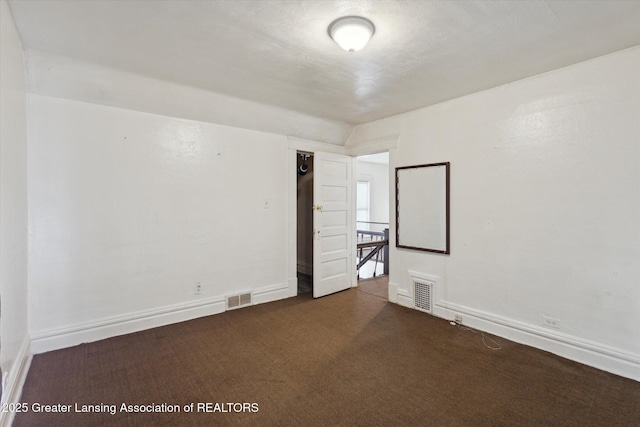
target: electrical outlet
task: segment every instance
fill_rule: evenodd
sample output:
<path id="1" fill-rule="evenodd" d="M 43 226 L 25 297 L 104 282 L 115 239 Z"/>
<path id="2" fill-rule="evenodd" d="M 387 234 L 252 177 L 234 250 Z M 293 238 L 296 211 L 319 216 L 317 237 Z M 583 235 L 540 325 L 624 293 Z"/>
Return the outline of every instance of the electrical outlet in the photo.
<path id="1" fill-rule="evenodd" d="M 195 284 L 194 293 L 194 295 L 200 295 L 202 290 L 202 286 L 200 282 L 199 282 Z"/>
<path id="2" fill-rule="evenodd" d="M 454 321 L 459 324 L 461 324 L 463 323 L 463 319 L 461 314 L 455 314 L 454 317 Z"/>
<path id="3" fill-rule="evenodd" d="M 543 325 L 553 328 L 558 329 L 560 328 L 560 320 L 558 319 L 542 315 L 543 323 Z"/>

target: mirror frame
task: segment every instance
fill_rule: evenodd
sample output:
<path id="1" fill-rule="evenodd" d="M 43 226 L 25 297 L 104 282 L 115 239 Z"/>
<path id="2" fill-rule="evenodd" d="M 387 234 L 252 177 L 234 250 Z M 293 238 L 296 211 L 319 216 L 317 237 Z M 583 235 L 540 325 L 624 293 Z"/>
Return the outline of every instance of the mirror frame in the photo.
<path id="1" fill-rule="evenodd" d="M 395 168 L 395 179 L 396 207 L 395 211 L 396 229 L 396 247 L 442 254 L 450 254 L 450 162 L 443 162 L 439 163 L 435 163 L 398 167 Z M 400 227 L 399 221 L 401 200 L 400 199 L 401 187 L 400 189 L 399 173 L 401 170 L 432 167 L 439 167 L 444 165 L 445 169 L 445 178 L 446 182 L 445 187 L 445 215 L 446 223 L 445 238 L 446 242 L 444 250 L 415 246 L 410 246 L 401 244 Z"/>

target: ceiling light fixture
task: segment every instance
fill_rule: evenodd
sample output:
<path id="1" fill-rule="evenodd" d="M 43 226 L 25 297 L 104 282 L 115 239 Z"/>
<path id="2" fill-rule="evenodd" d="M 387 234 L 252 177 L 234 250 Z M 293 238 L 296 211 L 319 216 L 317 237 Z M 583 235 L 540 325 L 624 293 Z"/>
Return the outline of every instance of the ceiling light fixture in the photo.
<path id="1" fill-rule="evenodd" d="M 352 53 L 360 50 L 364 47 L 375 32 L 375 28 L 372 22 L 365 18 L 354 16 L 345 16 L 337 19 L 330 24 L 328 28 L 328 32 L 331 38 L 343 49 Z"/>

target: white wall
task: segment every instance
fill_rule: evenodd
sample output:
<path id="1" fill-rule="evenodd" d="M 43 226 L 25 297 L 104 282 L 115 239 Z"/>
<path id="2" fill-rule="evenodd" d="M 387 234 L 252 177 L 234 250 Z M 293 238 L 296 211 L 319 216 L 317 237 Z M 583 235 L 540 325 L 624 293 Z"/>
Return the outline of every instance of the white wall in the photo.
<path id="1" fill-rule="evenodd" d="M 19 394 L 20 376 L 25 374 L 29 355 L 27 313 L 27 130 L 26 107 L 25 72 L 22 46 L 6 2 L 2 0 L 0 4 L 0 186 L 0 287 L 1 307 L 0 330 L 0 365 L 3 374 L 2 383 L 3 388 L 2 402 L 15 401 Z M 6 415 L 3 411 L 0 415 L 0 425 Z"/>
<path id="2" fill-rule="evenodd" d="M 353 133 L 354 138 L 399 134 L 398 148 L 390 150 L 391 167 L 446 161 L 451 161 L 451 256 L 445 256 L 391 248 L 390 298 L 403 304 L 412 304 L 409 270 L 438 277 L 436 313 L 447 318 L 461 312 L 466 323 L 640 380 L 640 168 L 640 46 L 532 78 L 362 126 Z M 559 320 L 559 330 L 543 326 L 543 315 Z"/>
<path id="3" fill-rule="evenodd" d="M 358 180 L 370 181 L 370 222 L 389 222 L 389 165 L 361 161 L 357 161 L 357 172 Z M 372 225 L 371 230 L 380 230 L 386 226 Z"/>
<path id="4" fill-rule="evenodd" d="M 141 326 L 118 329 L 121 324 L 143 317 L 165 316 L 165 323 L 181 319 L 167 317 L 167 313 L 199 309 L 193 316 L 219 312 L 223 296 L 246 291 L 263 292 L 262 301 L 287 296 L 287 244 L 288 139 L 283 136 L 38 95 L 29 95 L 29 124 L 30 330 L 34 339 L 34 352 L 129 331 Z M 194 287 L 200 281 L 203 294 L 194 296 Z M 66 334 L 76 335 L 71 341 L 62 339 Z M 112 328 L 100 334 L 101 328 Z"/>
<path id="5" fill-rule="evenodd" d="M 334 144 L 342 145 L 354 127 L 344 122 L 319 118 L 286 109 L 228 96 L 205 90 L 72 59 L 30 50 L 27 55 L 28 89 L 30 93 L 83 101 L 127 109 L 207 122 L 236 127 L 286 135 Z"/>

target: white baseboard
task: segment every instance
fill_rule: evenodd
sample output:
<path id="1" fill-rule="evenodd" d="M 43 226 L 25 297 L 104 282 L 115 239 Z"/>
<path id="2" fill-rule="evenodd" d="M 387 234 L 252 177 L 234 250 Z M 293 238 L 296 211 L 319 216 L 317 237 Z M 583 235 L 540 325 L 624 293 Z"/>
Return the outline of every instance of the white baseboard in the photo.
<path id="1" fill-rule="evenodd" d="M 413 298 L 412 294 L 405 290 L 400 288 L 398 288 L 396 292 L 396 296 L 397 302 L 400 305 L 411 308 L 415 309 Z"/>
<path id="2" fill-rule="evenodd" d="M 66 327 L 36 332 L 31 335 L 31 349 L 34 354 L 65 348 L 80 344 L 122 335 L 220 313 L 226 311 L 226 298 L 219 296 L 166 306 L 155 309 L 130 313 L 120 316 L 109 317 L 86 323 L 70 325 Z M 256 289 L 251 292 L 253 304 L 260 304 L 290 297 L 290 284 L 277 284 Z"/>
<path id="3" fill-rule="evenodd" d="M 523 322 L 457 304 L 440 301 L 434 307 L 434 315 L 451 320 L 455 314 L 463 315 L 463 324 L 524 344 L 529 345 L 584 364 L 625 377 L 640 381 L 640 355 L 627 352 L 623 350 L 536 325 Z"/>
<path id="4" fill-rule="evenodd" d="M 388 288 L 388 298 L 389 302 L 396 303 L 398 303 L 398 290 L 399 288 L 397 284 L 390 282 L 389 281 Z"/>
<path id="5" fill-rule="evenodd" d="M 290 297 L 289 296 L 289 284 L 279 284 L 277 285 L 268 286 L 256 289 L 252 293 L 252 298 L 253 304 L 260 304 L 274 301 Z"/>
<path id="6" fill-rule="evenodd" d="M 294 297 L 298 295 L 298 278 L 296 277 L 292 277 L 288 279 L 288 297 Z"/>
<path id="7" fill-rule="evenodd" d="M 25 337 L 19 351 L 11 371 L 7 373 L 1 403 L 3 408 L 5 404 L 15 403 L 19 403 L 22 393 L 23 386 L 32 360 L 32 354 L 30 350 L 30 342 L 29 337 Z M 10 412 L 6 412 L 0 411 L 0 427 L 8 427 L 12 425 L 16 413 Z"/>
<path id="8" fill-rule="evenodd" d="M 460 305 L 440 300 L 434 304 L 433 315 L 449 320 L 453 320 L 455 314 L 463 315 L 463 323 L 468 326 L 523 344 L 547 351 L 568 359 L 618 375 L 640 381 L 640 355 L 627 352 L 623 350 L 549 329 Z M 402 289 L 396 289 L 397 304 L 410 308 L 415 309 L 413 297 L 409 291 Z"/>
<path id="9" fill-rule="evenodd" d="M 65 348 L 80 344 L 135 332 L 201 317 L 224 312 L 226 308 L 226 303 L 224 297 L 215 297 L 162 307 L 157 309 L 135 312 L 120 316 L 115 316 L 81 324 L 77 324 L 55 329 L 35 332 L 31 336 L 31 349 L 34 354 Z"/>

